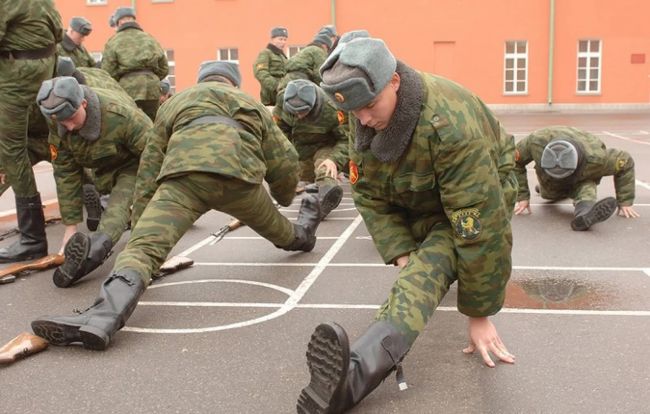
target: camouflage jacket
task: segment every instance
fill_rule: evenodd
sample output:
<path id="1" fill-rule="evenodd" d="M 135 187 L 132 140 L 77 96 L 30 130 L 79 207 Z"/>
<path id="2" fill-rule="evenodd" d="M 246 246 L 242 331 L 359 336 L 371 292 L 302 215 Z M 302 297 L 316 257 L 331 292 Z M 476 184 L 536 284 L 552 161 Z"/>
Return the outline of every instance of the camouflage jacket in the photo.
<path id="1" fill-rule="evenodd" d="M 70 57 L 77 68 L 84 67 L 96 67 L 96 62 L 83 45 L 76 45 L 65 33 L 62 42 L 57 45 L 57 51 L 59 56 L 65 56 Z"/>
<path id="2" fill-rule="evenodd" d="M 265 105 L 275 105 L 276 101 L 276 93 L 279 82 L 286 73 L 285 67 L 288 60 L 282 51 L 270 43 L 268 46 L 259 53 L 254 63 L 254 75 L 261 85 L 260 96 L 261 102 Z"/>
<path id="3" fill-rule="evenodd" d="M 348 162 L 348 148 L 350 135 L 347 117 L 347 113 L 337 109 L 333 103 L 327 98 L 325 94 L 319 91 L 320 97 L 322 103 L 320 108 L 315 108 L 307 117 L 300 119 L 296 116 L 280 109 L 279 106 L 274 106 L 273 117 L 279 127 L 289 139 L 297 150 L 300 161 L 311 159 L 319 148 L 326 147 L 335 147 L 330 156 L 340 169 Z"/>
<path id="4" fill-rule="evenodd" d="M 488 316 L 499 311 L 503 303 L 506 285 L 511 269 L 511 250 L 512 242 L 510 219 L 514 202 L 516 185 L 512 171 L 514 164 L 514 141 L 512 135 L 507 135 L 493 115 L 478 98 L 462 87 L 446 79 L 408 69 L 415 74 L 412 88 L 424 91 L 415 128 L 403 153 L 394 162 L 381 162 L 371 149 L 360 150 L 356 144 L 350 147 L 350 177 L 355 205 L 361 214 L 379 252 L 387 264 L 393 263 L 399 257 L 416 251 L 433 228 L 449 229 L 454 241 L 453 260 L 456 264 L 458 284 L 458 310 L 469 316 Z M 402 77 L 401 92 L 406 91 L 407 83 L 406 78 L 398 65 L 398 71 Z M 356 125 L 358 142 L 360 124 Z M 396 128 L 397 135 L 404 130 Z"/>
<path id="5" fill-rule="evenodd" d="M 84 82 L 78 82 L 81 84 L 85 84 L 93 89 L 97 88 L 110 90 L 119 93 L 135 106 L 135 101 L 131 98 L 115 79 L 110 76 L 105 70 L 99 68 L 89 67 L 81 67 L 76 69 L 82 76 Z"/>
<path id="6" fill-rule="evenodd" d="M 93 89 L 83 86 L 88 101 L 86 122 L 81 130 L 70 132 L 51 124 L 49 141 L 51 148 L 55 179 L 62 218 L 65 224 L 75 224 L 82 221 L 82 180 L 84 168 L 92 169 L 95 177 L 95 184 L 101 193 L 109 193 L 119 172 L 123 169 L 137 164 L 147 141 L 153 134 L 152 121 L 120 93 L 98 88 Z"/>
<path id="7" fill-rule="evenodd" d="M 63 29 L 60 15 L 55 7 L 53 0 L 34 0 L 28 1 L 0 0 L 0 51 L 16 51 L 40 49 L 59 43 L 63 36 Z"/>
<path id="8" fill-rule="evenodd" d="M 129 22 L 122 25 L 112 37 L 106 43 L 102 59 L 101 67 L 117 80 L 130 96 L 135 100 L 158 100 L 161 94 L 160 82 L 168 73 L 168 64 L 165 52 L 155 38 L 144 32 L 136 22 Z"/>
<path id="9" fill-rule="evenodd" d="M 613 175 L 617 200 L 620 206 L 632 206 L 635 196 L 635 183 L 634 162 L 630 154 L 624 151 L 606 147 L 602 141 L 592 134 L 575 128 L 563 126 L 554 126 L 535 131 L 531 134 L 517 143 L 516 148 L 516 165 L 515 170 L 519 184 L 518 200 L 530 200 L 530 194 L 525 166 L 534 160 L 536 174 L 541 187 L 556 192 L 570 192 L 583 182 L 594 182 L 598 184 L 603 176 Z M 540 166 L 541 158 L 545 146 L 555 138 L 565 139 L 577 145 L 582 153 L 577 170 L 566 180 L 557 180 L 547 175 Z"/>
<path id="10" fill-rule="evenodd" d="M 261 184 L 264 179 L 268 183 L 272 196 L 282 205 L 287 206 L 292 202 L 298 180 L 298 159 L 296 151 L 275 124 L 267 109 L 242 91 L 224 83 L 214 82 L 203 82 L 170 97 L 160 108 L 154 126 L 154 134 L 148 142 L 140 163 L 136 185 L 133 218 L 135 223 L 160 182 L 167 177 L 192 172 L 202 172 L 220 174 L 255 184 Z M 238 121 L 243 129 L 219 123 L 189 125 L 192 121 L 204 116 L 222 116 Z"/>
<path id="11" fill-rule="evenodd" d="M 289 59 L 286 65 L 286 75 L 283 77 L 278 86 L 278 93 L 282 95 L 287 84 L 292 80 L 299 79 L 307 79 L 319 85 L 322 79 L 320 75 L 319 68 L 323 64 L 327 57 L 327 52 L 321 47 L 314 44 L 310 44 L 294 56 Z"/>

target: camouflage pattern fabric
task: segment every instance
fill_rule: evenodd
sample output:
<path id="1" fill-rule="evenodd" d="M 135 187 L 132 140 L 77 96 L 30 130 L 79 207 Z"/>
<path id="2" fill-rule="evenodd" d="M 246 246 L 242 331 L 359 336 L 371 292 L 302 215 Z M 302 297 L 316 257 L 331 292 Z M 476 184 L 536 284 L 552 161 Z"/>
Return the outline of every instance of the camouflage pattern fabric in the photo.
<path id="1" fill-rule="evenodd" d="M 302 79 L 307 79 L 319 85 L 322 79 L 320 75 L 319 68 L 323 64 L 327 57 L 327 52 L 321 47 L 315 44 L 311 44 L 302 49 L 294 56 L 290 58 L 286 64 L 286 74 L 281 80 L 278 85 L 276 99 L 276 104 L 281 103 L 283 95 L 287 85 L 291 80 Z"/>
<path id="2" fill-rule="evenodd" d="M 537 130 L 516 144 L 517 157 L 515 170 L 519 184 L 518 200 L 530 200 L 530 194 L 525 166 L 534 160 L 535 170 L 539 183 L 541 196 L 546 199 L 555 200 L 570 198 L 576 203 L 580 201 L 595 201 L 597 196 L 596 189 L 603 176 L 613 176 L 617 200 L 620 206 L 633 206 L 635 195 L 635 183 L 634 162 L 630 154 L 625 151 L 609 148 L 597 137 L 585 131 L 570 127 L 562 126 L 555 126 Z M 542 152 L 545 146 L 555 138 L 567 139 L 578 145 L 583 153 L 583 161 L 572 175 L 562 180 L 553 179 L 543 171 L 540 165 Z"/>
<path id="3" fill-rule="evenodd" d="M 400 159 L 391 163 L 381 163 L 370 150 L 360 151 L 350 146 L 350 177 L 355 205 L 361 214 L 377 248 L 386 263 L 392 263 L 401 256 L 410 255 L 409 264 L 401 270 L 388 299 L 377 314 L 377 319 L 388 319 L 413 342 L 453 281 L 458 280 L 458 310 L 467 316 L 480 317 L 496 314 L 503 305 L 506 284 L 510 276 L 512 239 L 510 221 L 516 195 L 516 182 L 512 169 L 514 165 L 514 138 L 505 132 L 493 115 L 478 98 L 462 87 L 444 78 L 420 73 L 425 91 L 418 122 L 409 145 Z"/>
<path id="4" fill-rule="evenodd" d="M 254 63 L 253 68 L 255 78 L 259 81 L 261 88 L 260 93 L 260 97 L 262 104 L 271 106 L 276 104 L 276 98 L 277 88 L 280 81 L 286 73 L 285 67 L 288 60 L 281 50 L 270 44 L 259 53 Z"/>
<path id="5" fill-rule="evenodd" d="M 59 137 L 55 128 L 51 128 L 50 137 L 55 178 L 61 213 L 64 224 L 76 224 L 82 221 L 82 189 L 84 168 L 92 169 L 97 190 L 102 194 L 111 194 L 111 201 L 102 216 L 99 229 L 114 237 L 115 243 L 129 218 L 129 207 L 132 202 L 132 198 L 139 159 L 147 141 L 151 139 L 153 132 L 151 120 L 122 94 L 108 90 L 95 88 L 101 110 L 100 138 L 95 141 L 86 140 L 78 131 L 69 132 Z"/>
<path id="6" fill-rule="evenodd" d="M 77 67 L 77 70 L 84 76 L 87 85 L 93 89 L 98 88 L 114 91 L 126 96 L 128 101 L 133 103 L 134 106 L 136 104 L 131 97 L 126 92 L 115 79 L 110 76 L 105 70 L 99 68 L 83 67 Z"/>
<path id="7" fill-rule="evenodd" d="M 7 178 L 11 184 L 17 197 L 32 197 L 38 193 L 28 153 L 28 140 L 26 132 L 28 128 L 29 119 L 35 105 L 35 98 L 42 82 L 52 77 L 55 67 L 56 55 L 40 59 L 10 59 L 0 58 L 0 165 L 4 166 Z M 51 46 L 61 41 L 63 34 L 63 29 L 60 16 L 56 9 L 52 0 L 35 0 L 27 2 L 8 0 L 0 0 L 0 52 L 36 50 Z"/>
<path id="8" fill-rule="evenodd" d="M 63 41 L 57 45 L 57 54 L 61 57 L 70 57 L 77 68 L 84 67 L 95 67 L 96 63 L 95 60 L 83 45 L 76 45 L 65 33 L 64 35 Z"/>
<path id="9" fill-rule="evenodd" d="M 217 82 L 203 82 L 174 95 L 161 107 L 154 126 L 154 132 L 142 155 L 137 179 L 133 220 L 135 224 L 159 184 L 167 178 L 193 172 L 206 172 L 234 178 L 252 184 L 261 184 L 263 180 L 267 181 L 272 195 L 281 205 L 289 205 L 293 199 L 298 177 L 298 157 L 294 148 L 275 124 L 268 110 L 242 91 L 229 85 Z M 189 125 L 196 118 L 217 114 L 240 122 L 243 129 L 217 123 Z"/>
<path id="10" fill-rule="evenodd" d="M 135 269 L 143 278 L 146 285 L 150 282 L 152 273 L 158 270 L 171 250 L 190 227 L 201 215 L 212 209 L 221 211 L 235 217 L 265 238 L 278 246 L 288 246 L 295 238 L 293 226 L 275 207 L 268 193 L 261 184 L 251 184 L 238 179 L 211 173 L 189 172 L 183 175 L 164 178 L 133 229 L 125 249 L 119 255 L 113 269 L 117 271 L 127 268 Z"/>

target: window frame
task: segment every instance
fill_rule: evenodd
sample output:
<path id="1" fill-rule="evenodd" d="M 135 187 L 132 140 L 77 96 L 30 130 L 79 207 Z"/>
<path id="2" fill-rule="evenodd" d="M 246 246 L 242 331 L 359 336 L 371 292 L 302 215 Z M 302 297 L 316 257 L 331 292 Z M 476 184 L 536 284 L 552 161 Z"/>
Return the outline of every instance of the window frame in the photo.
<path id="1" fill-rule="evenodd" d="M 104 6 L 108 4 L 108 0 L 87 0 L 85 1 L 87 6 Z"/>
<path id="2" fill-rule="evenodd" d="M 231 62 L 239 64 L 239 49 L 236 47 L 219 47 L 216 54 L 217 56 L 217 60 L 220 61 L 224 61 Z M 228 51 L 228 59 L 222 59 L 221 57 L 221 53 L 224 49 Z M 236 51 L 237 55 L 237 59 L 233 59 L 231 58 L 233 50 L 234 51 Z"/>
<path id="3" fill-rule="evenodd" d="M 170 93 L 175 95 L 176 91 L 176 76 L 175 71 L 176 63 L 174 53 L 174 49 L 165 49 L 165 53 L 168 63 L 168 74 L 165 79 L 169 80 L 170 86 Z M 172 56 L 172 59 L 170 59 L 170 52 Z"/>
<path id="4" fill-rule="evenodd" d="M 529 62 L 528 53 L 529 49 L 527 40 L 507 40 L 504 44 L 504 55 L 503 78 L 503 95 L 508 96 L 517 96 L 528 95 L 528 87 L 529 73 L 528 75 Z M 524 79 L 519 79 L 517 74 L 520 69 L 518 67 L 518 63 L 523 60 L 524 64 Z M 519 92 L 517 89 L 518 83 L 523 81 L 524 85 L 524 90 Z M 525 51 L 522 53 L 518 52 L 518 48 L 521 43 L 524 43 Z M 508 48 L 509 44 L 513 44 L 514 50 L 513 52 L 508 52 Z M 512 71 L 512 80 L 507 79 L 509 71 Z M 508 64 L 509 60 L 512 61 L 512 68 L 508 68 Z M 512 84 L 512 90 L 508 91 L 508 85 Z"/>
<path id="5" fill-rule="evenodd" d="M 588 38 L 583 39 L 578 39 L 577 46 L 576 77 L 576 95 L 601 95 L 602 91 L 602 59 L 603 43 L 602 39 Z M 589 86 L 594 80 L 591 76 L 591 71 L 595 69 L 598 71 L 596 82 L 597 82 L 597 90 L 591 90 Z M 592 42 L 598 42 L 598 52 L 592 52 L 591 49 Z M 594 58 L 598 59 L 598 63 L 597 68 L 591 66 L 591 60 Z M 580 51 L 581 42 L 587 42 L 585 52 Z M 580 61 L 581 57 L 585 59 L 586 66 L 580 66 Z M 584 82 L 585 86 L 585 90 L 580 90 L 580 82 Z M 580 74 L 581 69 L 585 71 L 585 77 L 581 79 Z"/>

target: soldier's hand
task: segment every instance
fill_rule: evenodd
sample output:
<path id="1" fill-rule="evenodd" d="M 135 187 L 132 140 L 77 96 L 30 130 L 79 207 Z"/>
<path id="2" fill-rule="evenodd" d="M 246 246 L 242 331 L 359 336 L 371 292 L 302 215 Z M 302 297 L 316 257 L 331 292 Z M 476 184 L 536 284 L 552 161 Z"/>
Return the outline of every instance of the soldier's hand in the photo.
<path id="1" fill-rule="evenodd" d="M 472 354 L 475 350 L 479 351 L 485 364 L 490 367 L 494 367 L 495 365 L 490 356 L 490 352 L 503 362 L 511 363 L 515 363 L 515 356 L 509 353 L 509 352 L 501 340 L 494 326 L 488 317 L 469 317 L 469 331 L 470 345 L 462 351 L 467 354 Z"/>
<path id="2" fill-rule="evenodd" d="M 640 214 L 635 211 L 633 207 L 634 206 L 621 206 L 619 205 L 618 215 L 627 218 L 636 218 L 640 217 Z"/>
<path id="3" fill-rule="evenodd" d="M 397 266 L 401 269 L 405 267 L 408 263 L 409 259 L 409 255 L 404 255 L 406 256 L 397 257 L 399 258 L 395 259 L 395 265 Z"/>
<path id="4" fill-rule="evenodd" d="M 0 174 L 0 184 L 5 184 L 6 182 L 6 175 L 4 174 Z"/>
<path id="5" fill-rule="evenodd" d="M 530 205 L 529 200 L 521 200 L 516 203 L 514 210 L 514 215 L 518 215 L 522 214 L 526 212 L 527 209 L 528 213 L 528 214 L 532 214 L 532 211 Z"/>
<path id="6" fill-rule="evenodd" d="M 337 179 L 338 173 L 337 165 L 331 160 L 329 159 L 325 159 L 324 161 L 319 164 L 317 168 L 320 169 L 325 169 L 325 171 L 326 175 L 332 178 Z"/>

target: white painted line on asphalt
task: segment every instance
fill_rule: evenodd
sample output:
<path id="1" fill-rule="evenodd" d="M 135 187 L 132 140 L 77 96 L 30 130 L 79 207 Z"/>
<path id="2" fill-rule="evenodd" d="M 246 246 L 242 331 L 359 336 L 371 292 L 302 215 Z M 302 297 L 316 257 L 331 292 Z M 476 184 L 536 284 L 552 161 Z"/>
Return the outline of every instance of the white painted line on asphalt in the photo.
<path id="1" fill-rule="evenodd" d="M 644 272 L 647 276 L 650 276 L 650 267 L 649 269 L 645 269 Z"/>
<path id="2" fill-rule="evenodd" d="M 607 131 L 602 131 L 602 133 L 609 136 L 627 141 L 636 143 L 644 145 L 650 145 L 650 142 L 637 140 L 632 138 L 627 137 L 617 134 L 612 133 Z"/>
<path id="3" fill-rule="evenodd" d="M 635 181 L 636 185 L 644 188 L 648 190 L 650 190 L 650 184 L 644 182 L 637 179 L 635 179 Z M 636 203 L 634 206 L 638 206 Z"/>
<path id="4" fill-rule="evenodd" d="M 542 207 L 549 206 L 562 206 L 573 207 L 573 204 L 569 203 L 554 203 L 548 202 L 550 203 L 532 203 L 529 205 L 534 206 L 538 206 Z M 641 182 L 637 180 L 636 179 L 638 185 L 642 186 L 650 190 L 650 185 Z M 650 207 L 650 204 L 634 204 L 634 207 Z"/>
<path id="5" fill-rule="evenodd" d="M 0 218 L 11 216 L 16 214 L 16 210 L 14 209 L 9 209 L 11 210 L 7 210 L 0 212 Z M 46 200 L 42 202 L 42 206 L 47 206 L 58 203 L 58 199 L 49 199 L 51 200 Z"/>
<path id="6" fill-rule="evenodd" d="M 644 135 L 650 135 L 650 132 L 644 130 L 640 130 L 639 132 Z"/>

